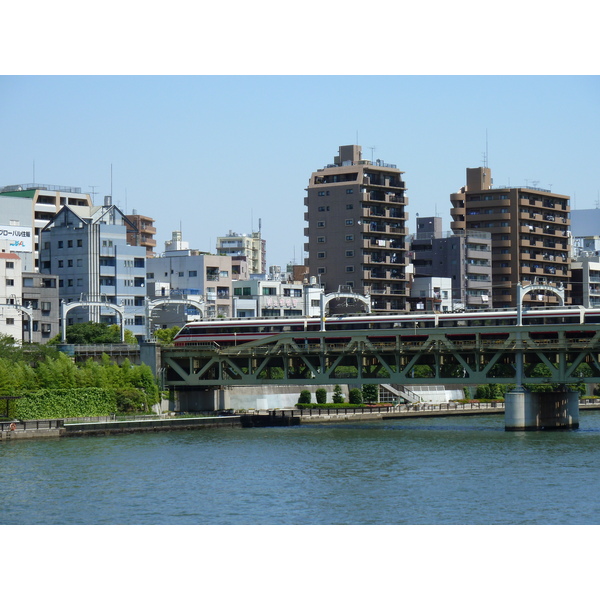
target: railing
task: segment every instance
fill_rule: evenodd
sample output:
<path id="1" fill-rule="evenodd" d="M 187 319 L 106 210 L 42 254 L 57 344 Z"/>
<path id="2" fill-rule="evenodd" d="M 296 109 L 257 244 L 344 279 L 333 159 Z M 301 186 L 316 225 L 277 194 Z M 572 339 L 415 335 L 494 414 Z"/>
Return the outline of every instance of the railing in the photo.
<path id="1" fill-rule="evenodd" d="M 25 431 L 40 430 L 57 429 L 64 426 L 64 419 L 53 419 L 49 420 L 20 421 L 12 422 L 4 422 L 0 423 L 0 432 L 11 431 Z"/>
<path id="2" fill-rule="evenodd" d="M 347 415 L 350 414 L 378 414 L 411 413 L 452 412 L 450 413 L 463 412 L 467 413 L 474 410 L 489 409 L 495 409 L 502 410 L 506 407 L 503 401 L 485 403 L 475 402 L 465 403 L 413 404 L 390 406 L 369 406 L 353 408 L 326 408 L 325 404 L 323 408 L 301 409 L 285 409 L 264 411 L 273 416 L 301 416 Z M 262 411 L 254 411 L 258 413 Z"/>

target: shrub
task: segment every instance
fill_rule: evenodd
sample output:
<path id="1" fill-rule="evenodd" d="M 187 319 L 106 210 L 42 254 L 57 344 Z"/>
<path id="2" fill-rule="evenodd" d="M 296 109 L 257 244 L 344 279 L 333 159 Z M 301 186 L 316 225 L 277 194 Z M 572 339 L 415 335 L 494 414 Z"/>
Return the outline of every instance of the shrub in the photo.
<path id="1" fill-rule="evenodd" d="M 326 389 L 322 388 L 318 388 L 315 392 L 316 399 L 318 404 L 325 404 L 327 400 L 327 393 Z"/>
<path id="2" fill-rule="evenodd" d="M 312 402 L 311 401 L 311 392 L 308 390 L 302 390 L 299 397 L 299 403 L 304 403 L 304 404 Z"/>
<path id="3" fill-rule="evenodd" d="M 344 395 L 343 395 L 341 386 L 337 383 L 334 388 L 332 399 L 334 403 L 343 403 L 344 401 Z"/>
<path id="4" fill-rule="evenodd" d="M 362 392 L 360 388 L 354 388 L 350 390 L 349 395 L 349 400 L 351 404 L 361 404 L 362 402 Z"/>
<path id="5" fill-rule="evenodd" d="M 122 389 L 116 390 L 116 398 L 117 412 L 122 413 L 131 413 L 144 411 L 146 408 L 145 404 L 146 396 L 142 390 L 138 389 L 133 389 Z"/>

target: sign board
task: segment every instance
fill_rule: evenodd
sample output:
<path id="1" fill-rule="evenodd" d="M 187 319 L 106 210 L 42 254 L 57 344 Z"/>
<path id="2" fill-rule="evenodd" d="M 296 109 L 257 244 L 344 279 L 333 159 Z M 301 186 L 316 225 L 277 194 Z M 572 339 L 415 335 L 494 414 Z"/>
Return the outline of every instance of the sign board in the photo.
<path id="1" fill-rule="evenodd" d="M 32 252 L 33 248 L 33 235 L 32 228 L 28 227 L 12 226 L 0 225 L 0 247 L 7 252 Z"/>

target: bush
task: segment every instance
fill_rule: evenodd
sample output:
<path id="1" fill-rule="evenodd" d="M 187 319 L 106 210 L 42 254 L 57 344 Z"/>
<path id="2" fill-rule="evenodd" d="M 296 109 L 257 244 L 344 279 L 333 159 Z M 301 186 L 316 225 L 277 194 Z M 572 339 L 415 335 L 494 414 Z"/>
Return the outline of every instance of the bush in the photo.
<path id="1" fill-rule="evenodd" d="M 327 401 L 327 393 L 326 389 L 322 388 L 318 388 L 315 393 L 316 399 L 318 404 L 325 404 Z"/>
<path id="2" fill-rule="evenodd" d="M 120 389 L 116 391 L 116 398 L 117 412 L 122 413 L 131 413 L 146 411 L 146 396 L 143 391 L 136 389 Z"/>
<path id="3" fill-rule="evenodd" d="M 350 390 L 349 395 L 349 400 L 351 404 L 361 404 L 362 402 L 362 392 L 360 388 L 354 388 Z"/>
<path id="4" fill-rule="evenodd" d="M 334 388 L 332 399 L 334 403 L 343 403 L 345 398 L 344 397 L 341 386 L 337 383 Z"/>
<path id="5" fill-rule="evenodd" d="M 306 404 L 311 402 L 311 392 L 308 390 L 302 390 L 299 397 L 299 403 L 304 403 Z"/>

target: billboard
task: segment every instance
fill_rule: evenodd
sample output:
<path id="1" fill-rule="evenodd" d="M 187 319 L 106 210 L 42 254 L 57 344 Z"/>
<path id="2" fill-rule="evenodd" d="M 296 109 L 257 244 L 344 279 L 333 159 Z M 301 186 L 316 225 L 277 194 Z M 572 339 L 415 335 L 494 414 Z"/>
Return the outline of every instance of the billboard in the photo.
<path id="1" fill-rule="evenodd" d="M 33 252 L 33 235 L 32 228 L 28 227 L 12 226 L 0 225 L 0 248 L 7 252 Z"/>

